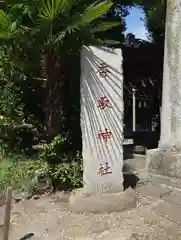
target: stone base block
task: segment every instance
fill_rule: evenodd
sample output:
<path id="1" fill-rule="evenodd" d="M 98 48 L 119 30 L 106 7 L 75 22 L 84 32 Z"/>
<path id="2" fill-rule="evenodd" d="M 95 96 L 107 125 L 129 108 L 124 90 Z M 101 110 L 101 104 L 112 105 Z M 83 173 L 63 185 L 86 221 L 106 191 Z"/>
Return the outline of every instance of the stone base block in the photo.
<path id="1" fill-rule="evenodd" d="M 136 193 L 132 188 L 128 188 L 125 192 L 113 193 L 102 194 L 96 195 L 90 195 L 84 192 L 84 189 L 80 189 L 73 192 L 72 193 L 69 199 L 69 207 L 70 211 L 77 213 L 106 213 L 117 212 L 136 207 L 136 202 L 137 198 Z"/>
<path id="2" fill-rule="evenodd" d="M 179 153 L 172 152 L 169 150 L 163 151 L 165 150 L 155 149 L 151 149 L 153 150 L 148 150 L 146 154 L 146 158 L 147 168 L 149 172 L 151 172 L 162 175 L 171 177 L 180 178 L 181 178 L 181 154 Z"/>

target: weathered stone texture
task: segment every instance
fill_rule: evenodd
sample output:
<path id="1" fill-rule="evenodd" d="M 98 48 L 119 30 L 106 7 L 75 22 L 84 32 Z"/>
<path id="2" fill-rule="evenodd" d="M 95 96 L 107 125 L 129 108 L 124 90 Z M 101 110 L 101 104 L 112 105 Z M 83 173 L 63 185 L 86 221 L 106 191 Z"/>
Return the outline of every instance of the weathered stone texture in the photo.
<path id="1" fill-rule="evenodd" d="M 90 196 L 90 195 L 83 192 L 77 191 L 76 191 L 70 196 L 69 203 L 69 208 L 72 212 L 81 213 L 106 213 L 117 212 L 136 207 L 136 201 L 137 199 L 136 192 L 130 188 L 125 191 L 126 192 L 114 193 L 110 193 L 98 195 L 94 195 Z"/>
<path id="2" fill-rule="evenodd" d="M 123 109 L 124 111 L 123 102 L 123 81 L 122 58 L 122 53 L 121 49 L 99 48 L 93 47 L 83 47 L 81 55 L 81 125 L 82 135 L 83 157 L 84 172 L 83 174 L 84 186 L 86 190 L 93 194 L 96 192 L 116 192 L 123 191 L 123 176 L 122 172 L 123 162 Z M 110 136 L 106 139 L 102 139 L 107 136 L 106 130 Z M 101 101 L 102 108 L 98 105 Z M 108 105 L 103 102 L 107 101 Z"/>
<path id="3" fill-rule="evenodd" d="M 171 149 L 172 151 L 181 152 L 181 80 L 180 82 L 181 76 L 181 70 L 180 72 L 181 64 L 181 1 L 179 0 L 175 1 L 171 0 L 167 0 L 167 13 L 165 42 L 164 65 L 163 85 L 162 102 L 161 124 L 161 128 L 160 149 Z"/>
<path id="4" fill-rule="evenodd" d="M 172 177 L 181 178 L 181 154 L 179 153 L 174 153 L 169 150 L 165 151 L 159 150 L 161 149 L 154 149 L 152 150 L 148 150 L 147 152 L 147 156 L 146 158 L 148 171 L 149 171 L 163 175 Z"/>

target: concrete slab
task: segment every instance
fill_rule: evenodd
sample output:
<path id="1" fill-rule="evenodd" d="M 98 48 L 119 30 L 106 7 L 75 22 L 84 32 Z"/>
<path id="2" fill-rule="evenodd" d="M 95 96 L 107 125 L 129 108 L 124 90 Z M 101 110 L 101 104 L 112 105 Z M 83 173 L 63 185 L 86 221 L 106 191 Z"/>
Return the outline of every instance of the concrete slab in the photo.
<path id="1" fill-rule="evenodd" d="M 170 177 L 162 175 L 155 174 L 151 173 L 148 173 L 148 178 L 149 182 L 156 183 L 158 185 L 164 185 L 168 187 L 172 187 L 176 188 L 181 189 L 181 179 L 177 178 Z"/>
<path id="2" fill-rule="evenodd" d="M 93 196 L 88 195 L 83 191 L 85 190 L 78 190 L 72 193 L 69 199 L 69 210 L 76 213 L 107 213 L 123 211 L 123 210 L 128 209 L 134 208 L 136 207 L 136 203 L 137 197 L 136 193 L 133 189 L 129 188 L 124 192 L 116 193 L 111 193 L 96 195 L 91 195 Z"/>
<path id="3" fill-rule="evenodd" d="M 146 154 L 146 160 L 148 171 L 151 172 L 167 176 L 172 177 L 181 178 L 181 154 L 172 152 L 169 150 L 166 151 L 158 149 L 151 149 L 153 150 L 148 150 Z"/>

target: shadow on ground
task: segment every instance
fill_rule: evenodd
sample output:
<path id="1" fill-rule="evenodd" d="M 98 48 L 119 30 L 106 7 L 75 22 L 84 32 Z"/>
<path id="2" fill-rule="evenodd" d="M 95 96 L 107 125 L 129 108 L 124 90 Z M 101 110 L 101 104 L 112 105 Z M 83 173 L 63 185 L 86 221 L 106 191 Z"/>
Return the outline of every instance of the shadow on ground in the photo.
<path id="1" fill-rule="evenodd" d="M 128 189 L 130 187 L 133 189 L 135 189 L 139 180 L 139 179 L 133 172 L 131 168 L 128 164 L 124 163 L 123 170 L 123 177 L 124 179 L 123 184 L 124 190 Z"/>

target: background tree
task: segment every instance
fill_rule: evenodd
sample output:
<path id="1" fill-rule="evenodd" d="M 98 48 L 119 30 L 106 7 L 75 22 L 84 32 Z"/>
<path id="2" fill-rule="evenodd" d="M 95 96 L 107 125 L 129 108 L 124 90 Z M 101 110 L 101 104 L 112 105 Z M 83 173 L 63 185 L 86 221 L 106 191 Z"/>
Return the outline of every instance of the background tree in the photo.
<path id="1" fill-rule="evenodd" d="M 161 1 L 157 1 L 147 2 L 143 7 L 145 14 L 145 24 L 148 31 L 148 34 L 151 40 L 155 43 L 162 45 L 164 44 L 165 28 L 166 10 L 166 1 L 160 0 Z"/>
<path id="2" fill-rule="evenodd" d="M 128 11 L 132 6 L 140 7 L 143 10 L 145 14 L 145 18 L 143 20 L 148 31 L 148 35 L 152 41 L 159 43 L 163 43 L 164 39 L 165 30 L 165 26 L 166 6 L 166 1 L 164 0 L 151 0 L 153 1 L 147 0 L 132 0 L 134 1 L 128 0 L 115 0 L 115 4 L 118 6 L 126 6 L 126 10 L 128 7 Z"/>
<path id="3" fill-rule="evenodd" d="M 111 1 L 87 1 L 81 0 L 76 2 L 72 1 L 56 0 L 49 0 L 45 1 L 27 1 L 22 4 L 18 4 L 18 1 L 8 2 L 1 12 L 0 17 L 1 18 L 0 31 L 1 40 L 6 39 L 1 41 L 6 49 L 12 49 L 4 53 L 8 59 L 8 64 L 13 63 L 13 66 L 9 67 L 13 75 L 16 74 L 16 77 L 8 74 L 7 67 L 3 68 L 5 78 L 10 79 L 19 89 L 20 102 L 24 103 L 22 121 L 26 122 L 35 122 L 36 128 L 45 130 L 46 126 L 48 129 L 48 137 L 50 141 L 57 134 L 67 135 L 67 131 L 72 132 L 73 119 L 79 119 L 79 84 L 80 72 L 79 65 L 76 64 L 79 60 L 80 49 L 83 44 L 90 44 L 97 45 L 106 43 L 110 44 L 109 38 L 121 40 L 123 37 L 121 29 L 124 28 L 124 21 L 120 22 L 120 18 L 116 12 L 115 7 Z M 126 8 L 119 7 L 119 10 L 127 14 Z M 111 34 L 104 34 L 111 29 L 113 30 Z M 32 96 L 34 101 L 29 102 Z M 78 66 L 75 68 L 69 68 L 72 66 Z M 76 133 L 74 138 L 77 138 Z M 45 101 L 44 107 L 43 100 Z"/>
<path id="4" fill-rule="evenodd" d="M 34 143 L 46 138 L 45 133 L 48 126 L 48 136 L 50 140 L 56 135 L 61 132 L 65 135 L 69 132 L 71 136 L 75 139 L 74 145 L 80 137 L 80 127 L 78 127 L 79 111 L 80 107 L 79 98 L 79 87 L 80 67 L 77 63 L 79 60 L 79 53 L 81 44 L 96 44 L 103 43 L 105 39 L 112 39 L 120 42 L 124 40 L 124 36 L 123 32 L 126 28 L 125 22 L 125 18 L 129 13 L 130 6 L 141 6 L 145 11 L 146 15 L 145 19 L 147 27 L 155 43 L 161 42 L 162 34 L 163 25 L 161 25 L 158 32 L 155 22 L 161 16 L 156 13 L 160 13 L 163 5 L 158 4 L 158 1 L 139 0 L 131 1 L 114 0 L 109 9 L 102 17 L 98 17 L 85 26 L 79 25 L 77 30 L 75 23 L 79 20 L 76 14 L 86 11 L 93 0 L 86 1 L 81 0 L 76 3 L 76 10 L 69 10 L 72 17 L 67 23 L 67 10 L 56 16 L 57 7 L 62 1 L 54 1 L 55 5 L 47 4 L 53 2 L 51 1 L 45 1 L 44 9 L 41 1 L 29 1 L 7 0 L 3 7 L 3 11 L 7 12 L 10 17 L 10 21 L 1 22 L 1 37 L 8 33 L 7 29 L 9 29 L 8 41 L 1 41 L 3 48 L 1 47 L 3 54 L 1 61 L 3 74 L 1 74 L 3 96 L 3 102 L 7 101 L 6 107 L 9 106 L 6 92 L 10 91 L 17 95 L 18 102 L 22 104 L 22 114 L 17 115 L 22 118 L 20 122 L 31 123 L 36 131 L 33 130 L 34 139 L 38 139 Z M 114 25 L 109 26 L 110 21 L 118 23 Z M 66 30 L 63 34 L 58 35 L 62 29 Z M 66 9 L 71 1 L 66 1 Z M 44 17 L 39 15 L 45 10 Z M 77 21 L 72 20 L 74 15 Z M 11 79 L 11 84 L 6 84 Z M 104 24 L 100 27 L 102 20 Z M 59 20 L 62 24 L 57 24 Z M 6 110 L 0 114 L 5 114 Z M 11 116 L 16 116 L 13 112 Z M 69 29 L 69 23 L 72 28 Z M 61 82 L 61 85 L 56 84 Z"/>
<path id="5" fill-rule="evenodd" d="M 76 150 L 81 150 L 80 113 L 80 103 L 79 99 L 80 95 L 79 83 L 80 75 L 80 49 L 82 44 L 91 44 L 96 45 L 103 44 L 109 39 L 120 42 L 124 41 L 124 31 L 126 28 L 125 18 L 129 13 L 131 6 L 139 6 L 144 10 L 146 15 L 145 20 L 146 26 L 153 41 L 153 45 L 158 42 L 163 47 L 164 23 L 160 20 L 164 18 L 163 9 L 163 4 L 159 4 L 161 0 L 124 0 L 102 1 L 86 0 L 7 0 L 5 1 L 0 1 L 0 7 L 3 11 L 0 12 L 0 147 L 5 146 L 8 153 L 13 151 L 20 153 L 33 153 L 32 146 L 41 144 L 45 142 L 52 142 L 47 144 L 43 145 L 43 151 L 40 158 L 53 163 L 61 163 L 58 167 L 53 169 L 53 175 L 56 175 L 58 180 L 62 179 L 67 181 L 67 171 L 72 173 L 68 176 L 68 181 L 73 182 L 74 187 L 78 187 L 76 181 L 74 183 L 75 171 L 73 165 L 66 164 L 64 170 L 62 162 L 67 161 L 72 162 L 76 161 L 79 172 L 78 182 L 81 182 L 81 168 L 80 164 L 81 154 L 75 154 Z M 28 172 L 33 172 L 34 161 L 34 157 Z M 155 58 L 154 57 L 149 59 L 151 66 Z M 133 68 L 137 69 L 137 58 Z M 53 137 L 59 133 L 63 136 L 57 136 L 51 141 Z M 3 152 L 1 147 L 0 152 L 0 158 Z M 26 175 L 27 171 L 23 171 L 23 175 Z M 15 171 L 16 165 L 10 174 Z M 17 159 L 14 154 L 12 159 Z M 110 40 L 106 42 L 110 45 Z"/>

